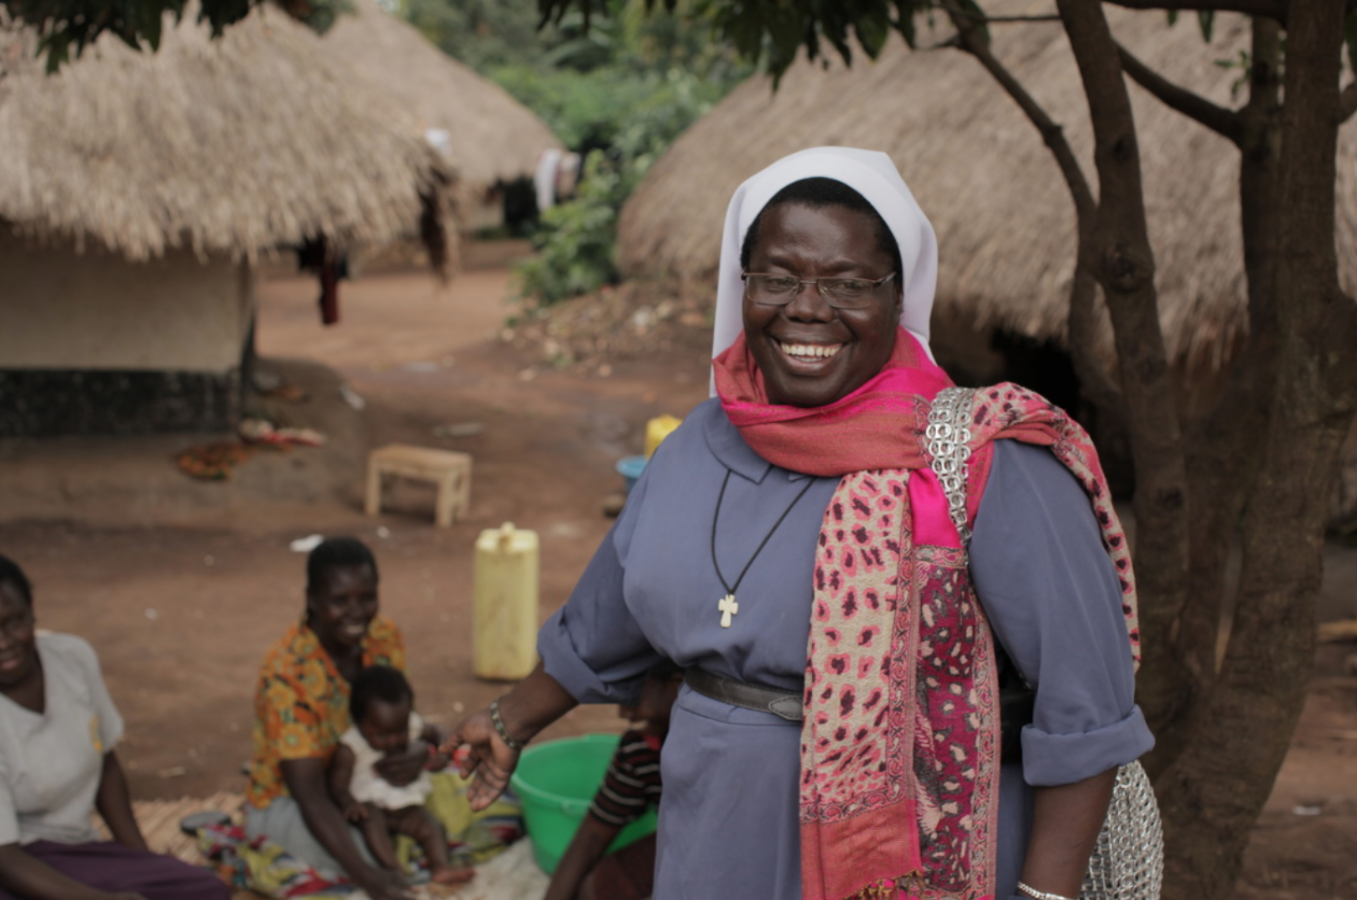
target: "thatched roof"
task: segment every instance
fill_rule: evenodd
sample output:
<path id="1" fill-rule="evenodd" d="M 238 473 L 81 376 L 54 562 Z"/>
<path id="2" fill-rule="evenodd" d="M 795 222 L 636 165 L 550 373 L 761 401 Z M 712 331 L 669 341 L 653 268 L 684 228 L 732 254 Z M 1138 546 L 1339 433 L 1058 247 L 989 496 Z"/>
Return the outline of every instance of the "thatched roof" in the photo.
<path id="1" fill-rule="evenodd" d="M 377 86 L 389 99 L 415 115 L 423 128 L 447 131 L 452 159 L 464 186 L 478 190 L 522 176 L 532 176 L 541 151 L 562 146 L 544 122 L 497 85 L 440 51 L 411 25 L 386 12 L 373 0 L 355 0 L 356 14 L 342 16 L 321 42 L 337 64 L 345 71 Z"/>
<path id="2" fill-rule="evenodd" d="M 790 151 L 823 143 L 881 149 L 892 156 L 938 231 L 941 259 L 937 315 L 972 322 L 978 331 L 998 327 L 1040 339 L 1063 340 L 1075 242 L 1073 206 L 1054 161 L 1035 130 L 975 60 L 952 48 L 910 51 L 901 42 L 888 47 L 875 65 L 860 56 L 852 68 L 799 62 L 787 73 L 777 94 L 761 76 L 745 83 L 680 138 L 654 167 L 623 210 L 619 226 L 619 260 L 627 273 L 714 280 L 725 204 L 741 180 Z M 1238 154 L 1234 147 L 1133 86 L 1151 236 L 1156 253 L 1162 315 L 1171 354 L 1178 364 L 1197 371 L 1219 367 L 1247 328 L 1237 192 Z M 1248 45 L 1246 24 L 1237 17 L 1218 16 L 1213 43 L 1205 45 L 1195 22 L 1187 17 L 1171 28 L 1162 13 L 1131 13 L 1108 8 L 1114 31 L 1143 61 L 1175 81 L 1227 105 L 1240 71 L 1215 65 Z M 1058 22 L 993 25 L 995 51 L 1064 128 L 1096 185 L 1086 103 L 1068 46 Z M 1357 191 L 1340 176 L 1339 246 L 1350 246 L 1357 229 Z M 1053 5 L 1042 0 L 1009 0 L 985 5 L 995 14 L 1047 12 Z M 1340 172 L 1352 172 L 1357 161 L 1357 132 L 1349 127 L 1342 142 Z"/>
<path id="3" fill-rule="evenodd" d="M 0 218 L 22 233 L 38 237 L 100 243 L 137 261 L 177 247 L 247 256 L 266 246 L 297 243 L 322 233 L 339 245 L 385 242 L 418 230 L 424 195 L 451 176 L 447 165 L 427 145 L 413 119 L 340 80 L 326 61 L 315 35 L 276 9 L 263 6 L 213 41 L 191 7 L 178 27 L 168 22 L 160 51 L 138 53 L 107 36 L 54 76 L 45 75 L 32 32 L 0 19 Z"/>

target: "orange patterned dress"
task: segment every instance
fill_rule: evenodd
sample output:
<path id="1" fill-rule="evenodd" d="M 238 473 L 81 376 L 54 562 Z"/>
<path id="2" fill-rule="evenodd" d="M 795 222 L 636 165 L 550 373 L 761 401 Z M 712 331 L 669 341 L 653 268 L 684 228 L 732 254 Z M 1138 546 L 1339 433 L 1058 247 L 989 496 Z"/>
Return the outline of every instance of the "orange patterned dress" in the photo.
<path id="1" fill-rule="evenodd" d="M 303 621 L 291 626 L 280 641 L 267 650 L 256 689 L 252 757 L 247 799 L 254 808 L 263 809 L 275 799 L 288 793 L 281 771 L 282 761 L 309 758 L 329 759 L 339 739 L 350 724 L 349 701 L 351 688 L 320 644 L 317 635 Z M 404 671 L 406 663 L 403 637 L 394 624 L 379 615 L 373 619 L 363 643 L 363 666 L 384 664 Z"/>

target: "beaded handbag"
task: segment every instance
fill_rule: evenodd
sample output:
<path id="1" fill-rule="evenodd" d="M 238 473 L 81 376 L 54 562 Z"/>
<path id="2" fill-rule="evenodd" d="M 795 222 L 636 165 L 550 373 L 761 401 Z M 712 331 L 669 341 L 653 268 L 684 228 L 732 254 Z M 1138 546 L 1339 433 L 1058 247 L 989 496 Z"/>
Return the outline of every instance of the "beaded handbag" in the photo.
<path id="1" fill-rule="evenodd" d="M 1163 835 L 1158 806 L 1150 781 L 1138 760 L 1119 767 L 1106 820 L 1099 834 L 1080 893 L 1080 900 L 1159 900 L 1163 871 Z M 932 467 L 948 496 L 949 512 L 964 546 L 968 548 L 971 535 L 966 516 L 966 466 L 970 455 L 968 423 L 972 408 L 973 389 L 948 387 L 938 393 L 929 412 L 926 439 Z"/>

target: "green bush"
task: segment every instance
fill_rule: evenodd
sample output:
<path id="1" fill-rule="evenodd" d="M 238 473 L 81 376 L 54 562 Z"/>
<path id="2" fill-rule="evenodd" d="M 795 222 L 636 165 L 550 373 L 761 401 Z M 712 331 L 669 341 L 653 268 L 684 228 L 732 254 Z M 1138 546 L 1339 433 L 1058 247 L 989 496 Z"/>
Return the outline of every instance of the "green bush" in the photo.
<path id="1" fill-rule="evenodd" d="M 534 239 L 537 256 L 517 266 L 522 296 L 535 298 L 542 305 L 549 305 L 571 297 L 592 292 L 616 280 L 615 251 L 615 228 L 618 209 L 626 197 L 624 179 L 599 150 L 587 156 L 577 197 L 542 212 L 540 229 Z"/>
<path id="2" fill-rule="evenodd" d="M 607 0 L 605 11 L 597 11 L 587 29 L 578 13 L 537 31 L 537 0 L 392 0 L 412 22 L 449 53 L 470 63 L 543 118 L 566 147 L 587 156 L 576 197 L 542 213 L 534 240 L 539 256 L 519 269 L 523 296 L 533 296 L 542 306 L 594 290 L 617 279 L 613 252 L 616 220 L 624 202 L 652 164 L 688 125 L 705 113 L 751 71 L 711 37 L 711 25 L 696 0 L 677 0 L 671 11 L 650 13 L 646 0 Z"/>
<path id="3" fill-rule="evenodd" d="M 666 72 L 648 72 L 639 77 L 609 79 L 607 71 L 599 70 L 565 80 L 556 131 L 569 143 L 591 141 L 609 148 L 608 154 L 596 149 L 587 155 L 576 197 L 543 212 L 534 241 L 539 256 L 519 267 L 522 296 L 534 298 L 543 306 L 593 291 L 618 279 L 614 253 L 616 221 L 623 204 L 654 162 L 685 128 L 711 108 L 724 92 L 724 86 L 703 81 L 674 67 Z"/>

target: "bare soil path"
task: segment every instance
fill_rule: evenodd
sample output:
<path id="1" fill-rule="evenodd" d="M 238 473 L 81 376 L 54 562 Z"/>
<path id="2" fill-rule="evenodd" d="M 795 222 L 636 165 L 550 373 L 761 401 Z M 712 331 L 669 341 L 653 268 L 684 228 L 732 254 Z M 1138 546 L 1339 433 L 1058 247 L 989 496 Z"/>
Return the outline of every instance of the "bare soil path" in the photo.
<path id="1" fill-rule="evenodd" d="M 41 626 L 85 635 L 99 651 L 112 692 L 129 724 L 122 755 L 137 798 L 199 796 L 244 788 L 239 766 L 249 755 L 252 685 L 261 653 L 302 610 L 304 557 L 289 550 L 291 540 L 312 533 L 355 534 L 373 545 L 381 567 L 383 609 L 407 635 L 412 679 L 422 711 L 448 723 L 504 690 L 473 678 L 470 667 L 471 545 L 480 531 L 509 520 L 542 536 L 541 616 L 556 610 L 609 526 L 600 502 L 622 486 L 614 461 L 640 451 L 645 420 L 662 412 L 681 415 L 707 395 L 703 347 L 684 345 L 662 355 L 612 364 L 609 377 L 556 372 L 492 339 L 508 315 L 509 277 L 502 266 L 470 270 L 444 287 L 420 272 L 373 275 L 342 285 L 342 324 L 321 328 L 311 279 L 277 276 L 261 285 L 257 343 L 265 368 L 306 390 L 303 402 L 268 401 L 261 410 L 288 424 L 316 426 L 332 437 L 327 447 L 255 456 L 224 483 L 192 483 L 173 466 L 172 454 L 211 436 L 0 442 L 0 550 L 21 562 L 33 577 Z M 1343 668 L 1352 646 L 1323 647 L 1301 730 L 1253 843 L 1237 900 L 1357 897 L 1357 680 Z M 432 491 L 401 485 L 391 510 L 375 520 L 361 515 L 362 463 L 368 448 L 395 441 L 467 451 L 475 457 L 471 514 L 448 530 L 432 526 Z M 1326 607 L 1331 618 L 1357 613 L 1357 563 L 1335 550 Z M 581 708 L 551 729 L 550 736 L 619 728 L 612 708 Z M 360 413 L 343 401 L 335 374 L 366 402 Z"/>

